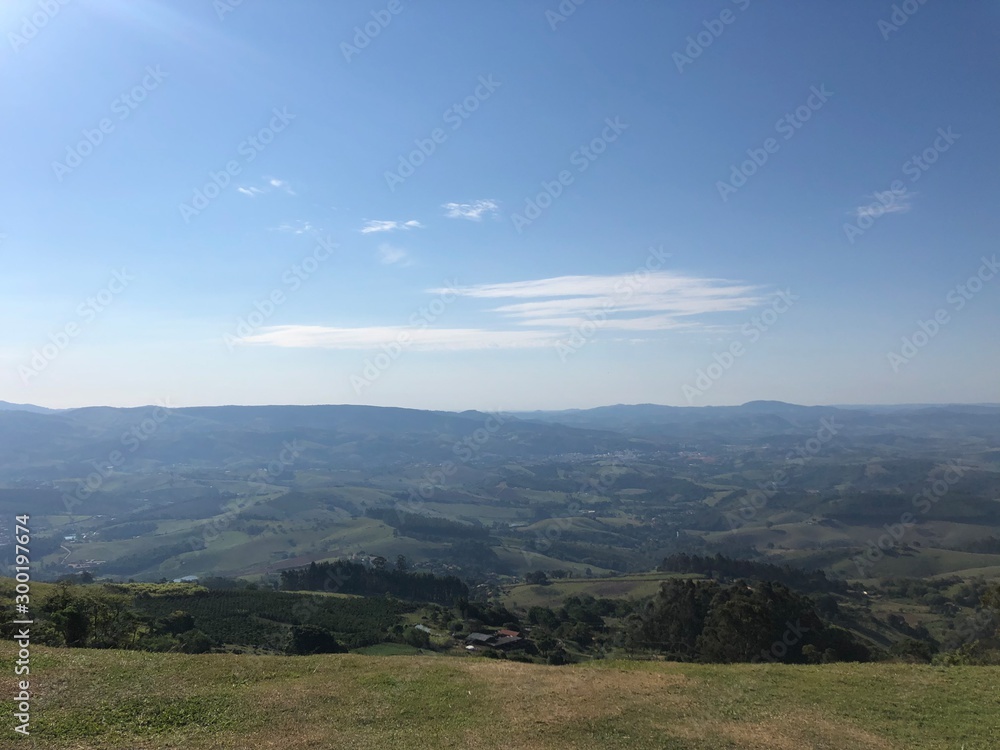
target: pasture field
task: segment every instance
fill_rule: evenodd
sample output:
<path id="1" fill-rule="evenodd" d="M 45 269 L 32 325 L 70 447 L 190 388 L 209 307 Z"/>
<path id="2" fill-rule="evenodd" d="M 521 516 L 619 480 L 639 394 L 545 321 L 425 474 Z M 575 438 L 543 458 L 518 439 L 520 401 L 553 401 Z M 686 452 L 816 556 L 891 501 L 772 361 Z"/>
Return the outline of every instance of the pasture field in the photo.
<path id="1" fill-rule="evenodd" d="M 1000 746 L 1000 667 L 937 667 L 894 664 L 836 664 L 813 666 L 684 664 L 646 661 L 599 661 L 569 667 L 550 667 L 490 659 L 346 654 L 310 657 L 273 657 L 222 654 L 195 656 L 116 651 L 36 648 L 32 656 L 31 737 L 15 735 L 9 713 L 0 747 L 33 750 L 302 749 L 331 747 L 421 749 L 432 747 L 494 749 L 675 748 L 679 750 L 772 749 L 984 750 Z M 15 696 L 13 670 L 0 674 L 0 692 Z M 12 642 L 0 644 L 2 662 L 12 664 L 15 652 Z"/>

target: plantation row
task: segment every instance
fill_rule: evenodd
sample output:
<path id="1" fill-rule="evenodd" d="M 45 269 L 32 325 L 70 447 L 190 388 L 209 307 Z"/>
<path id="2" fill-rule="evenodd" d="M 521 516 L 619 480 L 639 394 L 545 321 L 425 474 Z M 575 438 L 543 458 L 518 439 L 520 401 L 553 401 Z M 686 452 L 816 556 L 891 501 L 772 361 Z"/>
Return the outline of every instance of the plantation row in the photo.
<path id="1" fill-rule="evenodd" d="M 307 567 L 283 571 L 281 575 L 281 588 L 287 591 L 316 591 L 373 596 L 387 595 L 408 600 L 450 605 L 461 597 L 467 597 L 469 592 L 467 585 L 455 576 L 438 577 L 427 573 L 408 573 L 403 568 L 404 564 L 402 559 L 394 570 L 384 567 L 385 561 L 381 558 L 381 565 L 369 568 L 360 564 L 344 561 L 312 563 Z"/>
<path id="2" fill-rule="evenodd" d="M 354 598 L 307 596 L 269 590 L 226 590 L 205 592 L 187 596 L 162 596 L 136 599 L 136 608 L 141 613 L 155 619 L 165 618 L 177 611 L 186 612 L 193 617 L 195 627 L 207 635 L 215 643 L 241 646 L 278 648 L 287 638 L 290 627 L 307 625 L 327 631 L 349 649 L 377 644 L 385 640 L 388 631 L 411 606 L 399 601 L 380 597 Z"/>

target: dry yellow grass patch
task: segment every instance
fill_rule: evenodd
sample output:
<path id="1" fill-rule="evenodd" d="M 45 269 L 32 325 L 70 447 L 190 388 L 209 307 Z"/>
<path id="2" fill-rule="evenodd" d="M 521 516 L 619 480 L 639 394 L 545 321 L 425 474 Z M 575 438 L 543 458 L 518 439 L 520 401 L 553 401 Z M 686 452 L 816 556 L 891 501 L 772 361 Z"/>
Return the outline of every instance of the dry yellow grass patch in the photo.
<path id="1" fill-rule="evenodd" d="M 723 722 L 716 725 L 715 729 L 720 735 L 730 739 L 740 747 L 749 750 L 801 750 L 806 747 L 812 750 L 843 750 L 848 747 L 854 750 L 904 750 L 901 746 L 847 723 L 836 723 L 816 714 L 793 713 L 787 716 L 764 722 L 747 723 L 733 722 Z"/>

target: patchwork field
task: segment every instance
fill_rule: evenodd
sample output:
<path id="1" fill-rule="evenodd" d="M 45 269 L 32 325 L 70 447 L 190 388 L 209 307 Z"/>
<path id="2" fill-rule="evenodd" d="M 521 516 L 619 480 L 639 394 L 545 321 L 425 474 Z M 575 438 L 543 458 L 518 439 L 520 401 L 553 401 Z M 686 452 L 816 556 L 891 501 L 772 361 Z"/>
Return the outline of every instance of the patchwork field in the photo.
<path id="1" fill-rule="evenodd" d="M 659 589 L 661 582 L 670 578 L 698 578 L 702 576 L 661 573 L 647 573 L 605 578 L 580 578 L 552 579 L 548 585 L 519 584 L 506 589 L 503 599 L 504 604 L 511 607 L 528 609 L 533 606 L 552 606 L 571 596 L 582 596 L 589 595 L 598 598 L 639 598 L 651 596 Z"/>

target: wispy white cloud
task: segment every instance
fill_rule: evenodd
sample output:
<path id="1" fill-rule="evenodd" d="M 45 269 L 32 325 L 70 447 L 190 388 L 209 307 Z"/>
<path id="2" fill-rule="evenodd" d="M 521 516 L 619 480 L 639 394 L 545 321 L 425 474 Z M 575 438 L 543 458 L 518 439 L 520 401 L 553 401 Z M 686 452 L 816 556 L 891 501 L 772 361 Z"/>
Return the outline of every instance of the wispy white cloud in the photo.
<path id="1" fill-rule="evenodd" d="M 385 243 L 378 247 L 379 261 L 382 265 L 396 265 L 407 266 L 412 264 L 408 251 L 402 248 Z"/>
<path id="2" fill-rule="evenodd" d="M 295 191 L 291 187 L 287 181 L 275 178 L 269 178 L 268 183 L 272 188 L 284 190 L 286 192 L 291 195 L 296 195 Z"/>
<path id="3" fill-rule="evenodd" d="M 854 213 L 856 218 L 870 217 L 877 218 L 888 213 L 904 213 L 910 211 L 912 207 L 912 199 L 915 193 L 910 192 L 904 188 L 900 193 L 889 190 L 881 192 L 876 192 L 866 198 L 869 202 L 855 208 Z"/>
<path id="4" fill-rule="evenodd" d="M 478 328 L 416 328 L 404 326 L 358 327 L 352 328 L 298 325 L 264 327 L 259 333 L 240 339 L 240 343 L 250 345 L 265 345 L 289 348 L 313 348 L 351 350 L 366 350 L 406 338 L 409 348 L 416 350 L 463 350 L 533 348 L 551 346 L 558 337 L 554 332 L 489 330 Z"/>
<path id="5" fill-rule="evenodd" d="M 237 191 L 249 197 L 254 197 L 271 191 L 277 189 L 283 190 L 290 195 L 297 195 L 287 181 L 272 177 L 270 178 L 264 178 L 264 182 L 260 187 L 254 186 L 238 186 Z"/>
<path id="6" fill-rule="evenodd" d="M 295 221 L 293 222 L 286 222 L 276 227 L 270 228 L 274 231 L 286 232 L 296 234 L 302 234 L 314 231 L 315 227 L 308 221 Z"/>
<path id="7" fill-rule="evenodd" d="M 445 216 L 449 218 L 462 218 L 470 220 L 478 221 L 482 219 L 483 215 L 488 214 L 492 216 L 497 216 L 499 209 L 499 205 L 495 200 L 490 199 L 478 200 L 471 203 L 458 203 L 452 202 L 441 205 L 446 211 Z"/>
<path id="8" fill-rule="evenodd" d="M 468 298 L 526 300 L 493 307 L 489 311 L 522 326 L 572 328 L 588 320 L 600 319 L 602 327 L 610 329 L 648 331 L 703 327 L 703 322 L 694 318 L 715 313 L 729 313 L 752 309 L 766 300 L 760 287 L 722 279 L 688 276 L 673 272 L 657 271 L 638 274 L 567 276 L 517 282 L 476 285 L 457 289 L 457 294 Z M 441 289 L 431 289 L 431 293 L 443 293 Z"/>
<path id="9" fill-rule="evenodd" d="M 400 230 L 407 230 L 417 228 L 423 228 L 423 226 L 418 220 L 410 220 L 403 222 L 387 220 L 368 220 L 364 226 L 359 231 L 364 234 L 382 232 L 390 232 Z"/>
<path id="10" fill-rule="evenodd" d="M 656 341 L 664 331 L 719 331 L 728 327 L 711 318 L 712 314 L 740 312 L 760 306 L 772 297 L 760 287 L 723 279 L 689 276 L 674 272 L 658 271 L 609 275 L 583 275 L 426 290 L 437 295 L 485 300 L 516 300 L 478 312 L 486 317 L 486 323 L 477 328 L 450 328 L 390 326 L 340 327 L 317 325 L 292 325 L 268 327 L 242 341 L 247 344 L 285 347 L 341 349 L 370 349 L 407 335 L 411 347 L 424 350 L 464 350 L 535 348 L 555 345 L 570 332 L 588 324 L 629 336 L 615 340 L 633 343 Z M 384 243 L 379 249 L 382 263 L 407 263 L 406 251 Z"/>

